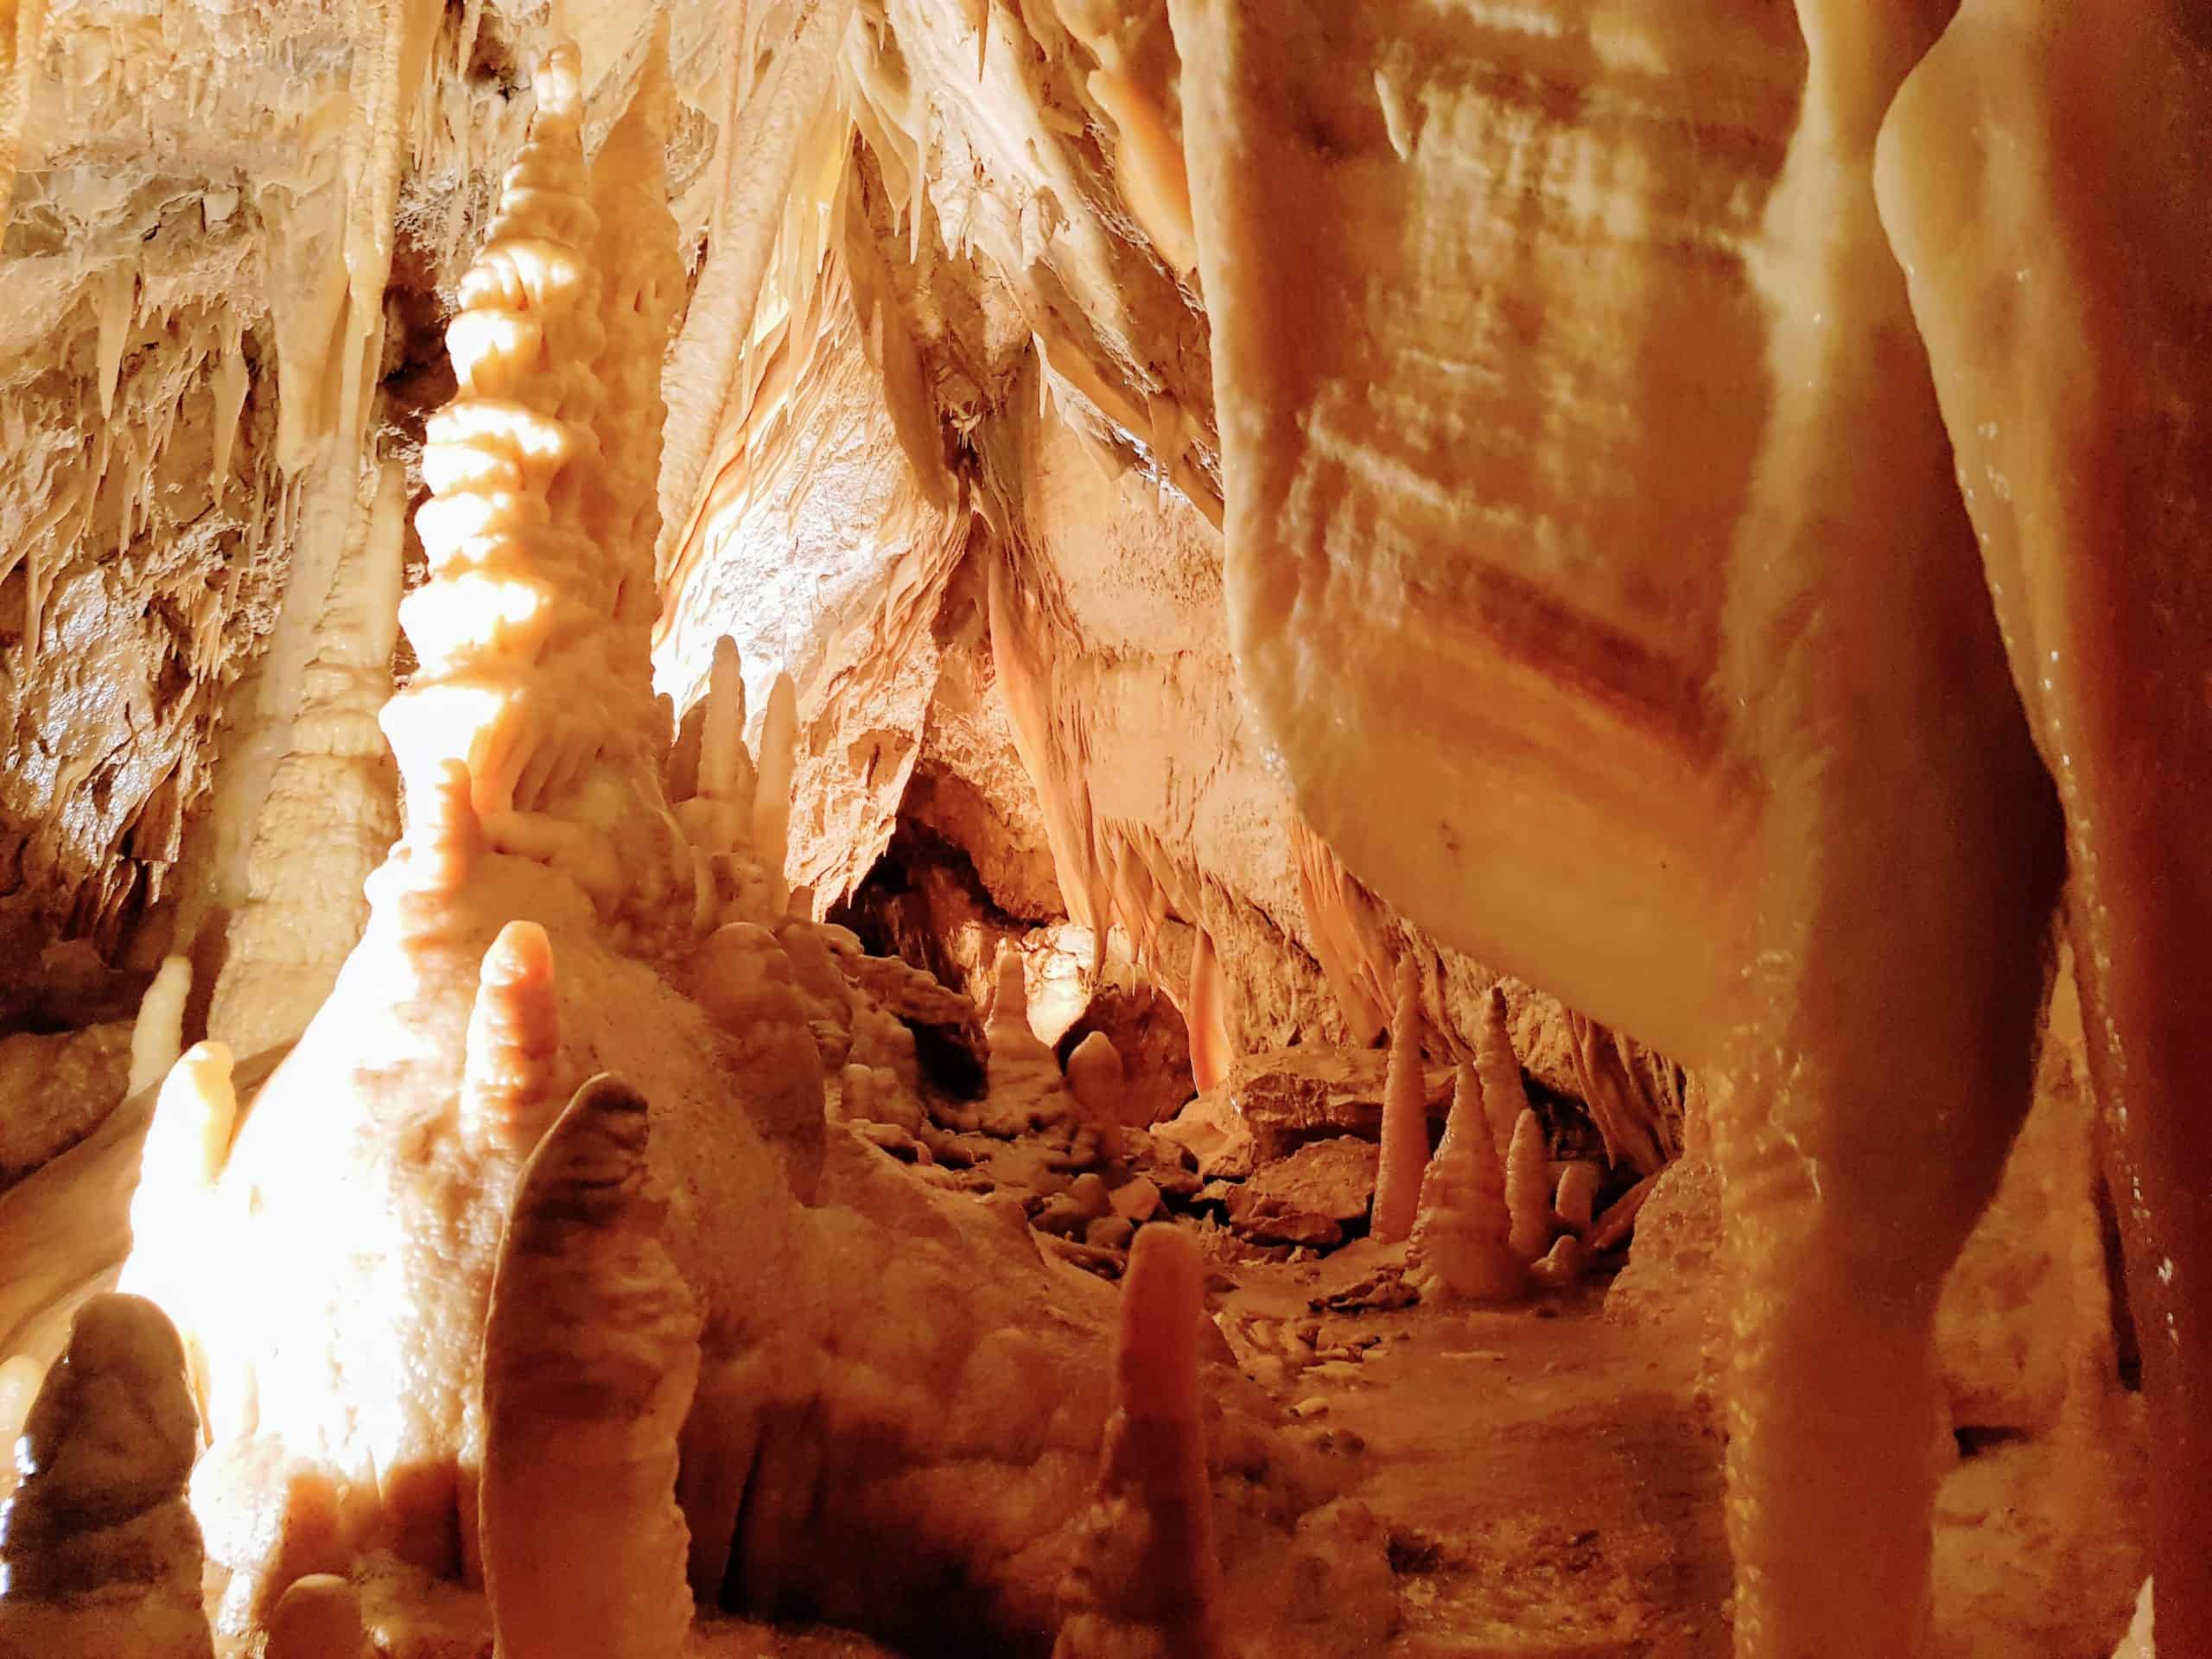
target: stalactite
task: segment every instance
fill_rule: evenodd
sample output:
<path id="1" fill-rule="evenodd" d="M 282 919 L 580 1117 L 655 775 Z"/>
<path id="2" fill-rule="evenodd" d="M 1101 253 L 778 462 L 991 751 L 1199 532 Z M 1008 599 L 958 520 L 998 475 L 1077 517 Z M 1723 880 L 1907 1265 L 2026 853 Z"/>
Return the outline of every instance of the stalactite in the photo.
<path id="1" fill-rule="evenodd" d="M 1226 1018 L 1227 987 L 1211 935 L 1202 925 L 1196 930 L 1185 1011 L 1194 1081 L 1202 1093 L 1217 1090 L 1227 1082 L 1235 1056 Z"/>

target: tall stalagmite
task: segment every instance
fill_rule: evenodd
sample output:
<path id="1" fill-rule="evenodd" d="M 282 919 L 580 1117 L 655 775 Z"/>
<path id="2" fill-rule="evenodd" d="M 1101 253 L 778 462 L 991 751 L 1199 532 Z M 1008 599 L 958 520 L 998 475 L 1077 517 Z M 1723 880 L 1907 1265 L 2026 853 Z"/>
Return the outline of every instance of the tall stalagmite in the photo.
<path id="1" fill-rule="evenodd" d="M 1398 964 L 1382 1118 L 1382 1145 L 1371 1226 L 1372 1236 L 1388 1243 L 1406 1239 L 1412 1231 L 1419 1202 L 1422 1177 L 1429 1160 L 1426 1086 L 1422 1067 L 1418 979 L 1410 957 Z"/>

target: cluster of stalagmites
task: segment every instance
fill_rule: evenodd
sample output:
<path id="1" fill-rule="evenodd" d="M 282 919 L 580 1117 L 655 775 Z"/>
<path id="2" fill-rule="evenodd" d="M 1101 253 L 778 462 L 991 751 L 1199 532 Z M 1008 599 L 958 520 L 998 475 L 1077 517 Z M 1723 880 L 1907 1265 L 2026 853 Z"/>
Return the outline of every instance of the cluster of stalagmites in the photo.
<path id="1" fill-rule="evenodd" d="M 22 1482 L 5 1516 L 0 1655 L 200 1659 L 215 1650 L 353 1659 L 378 1574 L 482 1591 L 497 1650 L 511 1659 L 666 1659 L 702 1607 L 775 1614 L 790 1604 L 885 1624 L 942 1617 L 941 1575 L 976 1579 L 976 1626 L 1058 1637 L 1066 1659 L 1128 1650 L 1134 1630 L 1181 1653 L 1213 1621 L 1207 1458 L 1200 1411 L 1201 1281 L 1187 1237 L 1153 1226 L 1160 1193 L 1130 1167 L 1111 1046 L 1086 1047 L 1066 1075 L 1027 1027 L 1019 961 L 1003 966 L 989 1027 L 993 1090 L 966 1130 L 920 1074 L 913 1026 L 970 1029 L 975 1010 L 922 973 L 874 957 L 783 886 L 796 703 L 780 679 L 751 750 L 735 647 L 717 650 L 705 696 L 681 723 L 650 694 L 652 509 L 660 412 L 650 384 L 675 299 L 656 66 L 587 169 L 576 56 L 562 51 L 537 74 L 537 115 L 448 334 L 459 391 L 429 428 L 422 535 L 430 569 L 403 614 L 421 669 L 383 717 L 406 785 L 404 834 L 369 882 L 370 921 L 320 1011 L 255 1095 L 219 1042 L 181 1048 L 181 969 L 165 975 L 142 1019 L 133 1072 L 167 1072 L 145 1135 L 123 1294 L 86 1300 L 30 1410 Z M 1110 1171 L 1126 1225 L 1106 1241 L 1048 1239 L 934 1191 L 938 1156 L 982 1130 L 1052 1129 L 1067 1163 Z M 804 1531 L 845 1523 L 914 1545 L 911 1583 L 817 1557 Z M 1112 1400 L 1080 1386 L 1115 1294 L 1047 1248 L 1097 1267 L 1130 1258 Z M 870 1484 L 849 1492 L 819 1465 L 842 1412 L 868 1424 Z M 1096 1505 L 1062 1478 L 1020 1491 L 1028 1465 L 1085 1453 L 1110 1402 Z"/>

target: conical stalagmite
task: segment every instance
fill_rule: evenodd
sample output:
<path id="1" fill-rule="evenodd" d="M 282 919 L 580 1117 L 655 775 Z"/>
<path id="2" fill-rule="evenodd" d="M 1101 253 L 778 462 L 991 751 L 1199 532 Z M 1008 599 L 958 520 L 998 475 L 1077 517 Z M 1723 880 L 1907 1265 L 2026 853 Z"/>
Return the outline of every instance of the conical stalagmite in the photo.
<path id="1" fill-rule="evenodd" d="M 198 1446 L 198 1420 L 185 1383 L 183 1350 L 174 1328 L 155 1305 L 138 1297 L 111 1294 L 93 1298 L 78 1313 L 66 1351 L 48 1374 L 16 1452 L 23 1480 L 0 1517 L 0 1659 L 210 1659 L 213 1644 L 200 1599 L 204 1554 L 200 1530 L 184 1501 L 185 1486 Z"/>
<path id="2" fill-rule="evenodd" d="M 1510 1300 L 1524 1291 L 1526 1280 L 1524 1262 L 1512 1246 L 1503 1171 L 1494 1149 L 1482 1106 L 1483 1089 L 1473 1066 L 1463 1064 L 1458 1068 L 1453 1100 L 1444 1137 L 1422 1179 L 1420 1211 L 1413 1234 L 1414 1279 L 1423 1287 L 1481 1301 Z"/>
<path id="3" fill-rule="evenodd" d="M 1493 985 L 1484 996 L 1474 1035 L 1475 1065 L 1481 1081 L 1484 1109 L 1497 1159 L 1502 1166 L 1507 1159 L 1516 1124 L 1529 1104 L 1521 1066 L 1510 1043 L 1503 989 Z"/>
<path id="4" fill-rule="evenodd" d="M 1516 1122 L 1509 1147 L 1504 1173 L 1506 1198 L 1510 1215 L 1512 1246 L 1525 1262 L 1535 1262 L 1546 1256 L 1553 1238 L 1552 1194 L 1547 1137 L 1541 1120 L 1533 1110 L 1523 1110 Z"/>
<path id="5" fill-rule="evenodd" d="M 581 1090 L 524 1169 L 499 1256 L 484 1339 L 485 1454 L 480 1503 L 485 1575 L 500 1654 L 507 1659 L 664 1659 L 682 1648 L 694 1611 L 686 1578 L 689 1536 L 674 1497 L 679 1437 L 699 1368 L 698 1313 L 659 1236 L 664 1208 L 647 1174 L 648 1106 L 626 1084 L 602 1076 Z"/>
<path id="6" fill-rule="evenodd" d="M 1220 1572 L 1214 1548 L 1199 1372 L 1201 1333 L 1205 1318 L 1204 1265 L 1191 1236 L 1171 1224 L 1154 1224 L 1137 1231 L 1122 1287 L 1120 1323 L 1114 1358 L 1113 1404 L 1105 1431 L 1092 1549 L 1077 1573 L 1077 1593 L 1084 1606 L 1065 1620 L 1053 1655 L 1062 1659 L 1218 1659 Z"/>
<path id="7" fill-rule="evenodd" d="M 1399 963 L 1382 1109 L 1380 1160 L 1371 1225 L 1373 1236 L 1388 1243 L 1409 1236 L 1416 1215 L 1423 1173 L 1428 1163 L 1427 1098 L 1421 1058 L 1417 976 L 1408 957 Z"/>
<path id="8" fill-rule="evenodd" d="M 1560 1178 L 1556 1190 L 1554 1207 L 1560 1224 L 1577 1235 L 1587 1234 L 1593 1222 L 1595 1202 L 1600 1183 L 1597 1166 L 1586 1160 L 1577 1160 L 1568 1164 Z"/>

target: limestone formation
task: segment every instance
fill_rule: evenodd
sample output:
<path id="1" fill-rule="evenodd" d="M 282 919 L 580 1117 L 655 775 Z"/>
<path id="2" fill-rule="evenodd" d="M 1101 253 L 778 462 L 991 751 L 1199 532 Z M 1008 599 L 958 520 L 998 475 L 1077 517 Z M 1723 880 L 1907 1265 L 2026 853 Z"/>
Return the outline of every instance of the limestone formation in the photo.
<path id="1" fill-rule="evenodd" d="M 1524 1262 L 1534 1262 L 1543 1257 L 1552 1243 L 1554 1221 L 1547 1136 L 1541 1121 L 1533 1110 L 1523 1110 L 1516 1124 L 1503 1166 L 1504 1193 L 1510 1220 L 1510 1245 Z"/>
<path id="2" fill-rule="evenodd" d="M 1429 1163 L 1427 1094 L 1421 1065 L 1418 988 L 1414 966 L 1409 957 L 1402 961 L 1397 970 L 1395 1007 L 1391 1024 L 1389 1060 L 1382 1103 L 1380 1161 L 1372 1228 L 1373 1236 L 1388 1243 L 1409 1236 L 1416 1215 L 1423 1173 Z"/>
<path id="3" fill-rule="evenodd" d="M 1494 987 L 1484 995 L 1474 1039 L 1475 1065 L 1481 1081 L 1484 1109 L 1501 1166 L 1506 1162 L 1516 1125 L 1529 1104 L 1523 1077 L 1507 1027 L 1503 993 Z"/>
<path id="4" fill-rule="evenodd" d="M 1586 1235 L 1592 1228 L 1594 1214 L 1594 1205 L 1599 1185 L 1599 1173 L 1595 1165 L 1584 1160 L 1569 1162 L 1559 1177 L 1553 1206 L 1560 1224 L 1576 1236 Z"/>
<path id="5" fill-rule="evenodd" d="M 1412 1275 L 1427 1291 L 1477 1300 L 1502 1301 L 1520 1294 L 1526 1282 L 1526 1262 L 1514 1243 L 1503 1173 L 1482 1113 L 1482 1084 L 1474 1066 L 1459 1066 L 1451 1114 L 1442 1139 L 1422 1179 L 1419 1216 L 1413 1233 Z"/>
<path id="6" fill-rule="evenodd" d="M 995 971 L 995 993 L 985 1029 L 989 1052 L 989 1095 L 978 1121 L 993 1133 L 1011 1134 L 1025 1128 L 1058 1121 L 1073 1112 L 1077 1103 L 1065 1085 L 1058 1062 L 1029 1027 L 1024 960 L 1017 949 L 1002 950 Z"/>
<path id="7" fill-rule="evenodd" d="M 332 1574 L 309 1574 L 296 1580 L 285 1590 L 271 1616 L 264 1659 L 367 1659 L 373 1650 L 364 1626 L 359 1594 L 346 1580 Z"/>
<path id="8" fill-rule="evenodd" d="M 183 1048 L 181 1029 L 191 983 L 191 965 L 187 959 L 173 957 L 165 959 L 143 999 L 131 1034 L 130 1071 L 124 1092 L 127 1098 L 159 1082 L 175 1063 Z"/>
<path id="9" fill-rule="evenodd" d="M 699 1374 L 699 1312 L 662 1241 L 665 1205 L 647 1167 L 647 1104 L 627 1086 L 604 1076 L 584 1085 L 530 1159 L 519 1179 L 485 1324 L 484 1461 L 480 1500 L 485 1585 L 503 1653 L 656 1659 L 681 1647 L 691 1621 L 686 1525 L 675 1501 L 679 1433 Z"/>
<path id="10" fill-rule="evenodd" d="M 185 1484 L 197 1446 L 198 1423 L 184 1376 L 184 1356 L 173 1328 L 154 1305 L 136 1297 L 108 1295 L 89 1301 L 79 1313 L 62 1357 L 46 1377 L 16 1452 L 22 1482 L 0 1516 L 0 1652 L 11 1659 L 105 1659 L 122 1653 L 149 1659 L 212 1659 L 213 1642 L 200 1601 L 201 1537 L 185 1501 Z"/>
<path id="11" fill-rule="evenodd" d="M 1205 1316 L 1202 1266 L 1188 1236 L 1170 1226 L 1140 1228 L 1122 1284 L 1120 1323 L 1114 1355 L 1113 1398 L 1100 1465 L 1093 1542 L 1072 1588 L 1080 1607 L 1062 1624 L 1055 1659 L 1103 1659 L 1111 1654 L 1157 1655 L 1160 1659 L 1213 1659 L 1223 1651 L 1219 1624 L 1220 1571 L 1216 1554 L 1200 1388 L 1200 1332 Z"/>
<path id="12" fill-rule="evenodd" d="M 2203 306 L 2212 54 L 2198 3 L 1327 0 L 842 0 L 111 6 L 0 1 L 0 1438 L 28 1412 L 82 1306 L 118 1281 L 171 1317 L 209 1446 L 192 1480 L 218 1651 L 377 1649 L 399 1659 L 538 1646 L 793 1649 L 864 1638 L 720 1623 L 823 1619 L 910 1651 L 1046 1649 L 1078 1554 L 1100 1590 L 1129 1577 L 1088 1524 L 1115 1279 L 1165 1226 L 1188 1234 L 1246 1374 L 1209 1380 L 1220 1631 L 1285 1659 L 1522 1635 L 1540 1647 L 1732 1643 L 1740 1659 L 2110 1651 L 2141 1585 L 2135 1645 L 2212 1653 L 2212 1147 L 2209 979 L 2212 343 Z M 579 1568 L 505 1452 L 496 1614 L 484 1591 L 486 1362 L 504 1366 L 500 1434 L 552 1484 L 601 1440 L 554 1431 L 560 1357 L 620 1336 L 590 1309 L 696 1315 L 696 1354 L 648 1320 L 637 1427 L 610 1454 L 620 1583 Z M 1460 1280 L 1575 1286 L 1638 1235 L 1602 1326 L 1585 1294 L 1519 1315 L 1419 1305 Z M 541 1141 L 620 1170 L 620 1224 L 594 1231 L 577 1180 L 533 1189 Z M 1454 1121 L 1420 1174 L 1455 1064 L 1473 1060 L 1490 1156 Z M 1107 1594 L 1086 1611 L 1109 1651 L 1184 1640 Z M 2031 1109 L 2034 1055 L 2080 1049 L 2090 1083 Z M 1511 1267 L 1463 1227 L 1503 1183 Z M 990 982 L 1002 950 L 1027 958 L 1033 1025 Z M 578 1607 L 569 1628 L 523 1633 L 541 1579 Z M 1363 1494 L 1322 1503 L 1301 1452 Z M 626 1079 L 568 1126 L 580 1084 Z"/>
<path id="13" fill-rule="evenodd" d="M 1101 1156 L 1112 1160 L 1122 1155 L 1122 1096 L 1125 1087 L 1121 1056 L 1104 1033 L 1093 1031 L 1069 1053 L 1065 1073 L 1068 1088 L 1075 1098 L 1084 1129 L 1094 1137 Z"/>

